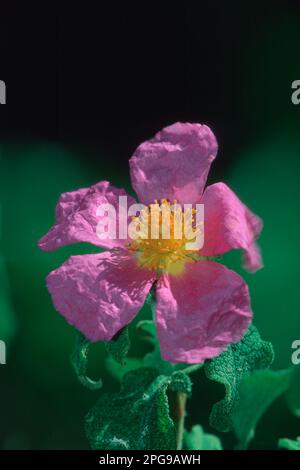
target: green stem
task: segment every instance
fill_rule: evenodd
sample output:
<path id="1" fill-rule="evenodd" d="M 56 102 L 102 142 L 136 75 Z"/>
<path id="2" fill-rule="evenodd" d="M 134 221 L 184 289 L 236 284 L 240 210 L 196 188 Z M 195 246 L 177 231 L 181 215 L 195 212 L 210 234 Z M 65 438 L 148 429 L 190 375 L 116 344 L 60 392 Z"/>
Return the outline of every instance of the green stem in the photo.
<path id="1" fill-rule="evenodd" d="M 184 426 L 186 411 L 186 406 L 187 396 L 185 393 L 179 392 L 176 395 L 175 425 L 176 427 L 176 440 L 177 450 L 182 450 L 183 442 Z"/>
<path id="2" fill-rule="evenodd" d="M 189 374 L 195 372 L 201 368 L 203 367 L 203 363 L 199 363 L 201 364 L 194 364 L 190 366 L 188 366 L 185 368 L 184 368 L 180 370 L 186 374 Z"/>

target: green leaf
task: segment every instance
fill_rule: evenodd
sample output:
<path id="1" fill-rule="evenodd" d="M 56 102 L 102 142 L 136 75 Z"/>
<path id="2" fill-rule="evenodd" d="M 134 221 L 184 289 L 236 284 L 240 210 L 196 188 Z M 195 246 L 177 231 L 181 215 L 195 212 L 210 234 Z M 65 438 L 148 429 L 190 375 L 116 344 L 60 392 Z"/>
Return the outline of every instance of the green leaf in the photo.
<path id="1" fill-rule="evenodd" d="M 118 333 L 112 340 L 105 343 L 106 350 L 113 358 L 117 363 L 124 365 L 126 360 L 127 355 L 130 348 L 130 343 L 128 327 L 126 327 L 121 330 Z"/>
<path id="2" fill-rule="evenodd" d="M 91 343 L 80 332 L 76 331 L 76 335 L 74 351 L 71 355 L 71 363 L 77 375 L 79 381 L 87 388 L 91 390 L 95 390 L 102 387 L 102 380 L 95 381 L 86 376 L 88 357 L 88 350 Z"/>
<path id="3" fill-rule="evenodd" d="M 299 367 L 294 366 L 292 369 L 292 374 L 290 387 L 286 394 L 286 398 L 287 404 L 290 410 L 296 417 L 300 417 L 300 367 L 298 366 Z"/>
<path id="4" fill-rule="evenodd" d="M 210 434 L 205 433 L 200 425 L 196 425 L 192 427 L 191 432 L 185 432 L 184 436 L 183 449 L 186 450 L 222 450 L 222 445 L 220 440 L 217 436 Z"/>
<path id="5" fill-rule="evenodd" d="M 223 353 L 205 364 L 205 372 L 208 378 L 225 385 L 225 398 L 214 405 L 210 417 L 210 425 L 220 431 L 225 432 L 231 430 L 233 426 L 232 416 L 239 399 L 239 385 L 244 376 L 257 369 L 261 369 L 269 367 L 274 358 L 273 349 L 271 343 L 262 340 L 256 328 L 252 325 L 248 330 L 245 336 L 239 343 L 233 344 Z"/>
<path id="6" fill-rule="evenodd" d="M 239 387 L 239 400 L 233 415 L 233 425 L 235 433 L 239 441 L 237 447 L 240 449 L 245 449 L 248 447 L 250 440 L 254 437 L 256 425 L 263 414 L 272 403 L 289 388 L 291 380 L 292 373 L 291 369 L 280 371 L 273 371 L 266 369 L 256 371 L 242 380 Z"/>
<path id="7" fill-rule="evenodd" d="M 279 439 L 278 444 L 279 448 L 283 448 L 289 450 L 300 450 L 300 437 L 296 437 L 298 438 L 295 440 L 293 440 L 286 438 Z"/>
<path id="8" fill-rule="evenodd" d="M 173 391 L 185 394 L 189 397 L 191 396 L 192 392 L 192 382 L 188 375 L 181 371 L 174 371 L 171 377 L 170 389 Z"/>
<path id="9" fill-rule="evenodd" d="M 116 379 L 120 381 L 125 374 L 130 371 L 138 368 L 143 367 L 143 360 L 138 358 L 128 358 L 127 357 L 126 362 L 123 366 L 110 357 L 106 359 L 105 363 L 106 367 L 112 376 Z"/>
<path id="10" fill-rule="evenodd" d="M 176 449 L 175 426 L 169 415 L 169 406 L 166 392 L 170 382 L 170 377 L 158 376 L 155 370 L 148 368 L 142 368 L 135 371 L 131 371 L 124 376 L 120 392 L 112 394 L 107 393 L 102 395 L 94 407 L 86 417 L 86 433 L 92 449 L 115 450 L 169 450 Z"/>

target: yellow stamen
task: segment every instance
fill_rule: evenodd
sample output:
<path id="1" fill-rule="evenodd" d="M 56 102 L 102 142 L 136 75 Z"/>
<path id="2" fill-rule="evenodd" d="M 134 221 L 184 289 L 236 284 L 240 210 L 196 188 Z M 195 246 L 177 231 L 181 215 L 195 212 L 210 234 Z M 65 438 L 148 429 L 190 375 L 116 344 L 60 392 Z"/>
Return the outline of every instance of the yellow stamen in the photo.
<path id="1" fill-rule="evenodd" d="M 184 270 L 187 263 L 196 262 L 191 255 L 195 255 L 195 250 L 186 250 L 186 244 L 192 241 L 185 236 L 185 225 L 187 220 L 192 221 L 193 225 L 193 235 L 199 233 L 199 227 L 194 224 L 194 219 L 195 209 L 188 210 L 188 214 L 183 214 L 180 206 L 176 207 L 177 201 L 174 201 L 173 205 L 165 199 L 161 199 L 160 207 L 157 200 L 148 206 L 147 210 L 142 210 L 140 214 L 137 218 L 143 228 L 142 230 L 143 234 L 148 233 L 148 236 L 140 237 L 130 242 L 128 246 L 129 250 L 135 253 L 138 264 L 143 267 L 159 272 L 166 272 L 175 275 L 181 274 Z M 158 237 L 151 237 L 151 233 L 158 234 Z M 180 238 L 177 234 L 181 234 Z"/>

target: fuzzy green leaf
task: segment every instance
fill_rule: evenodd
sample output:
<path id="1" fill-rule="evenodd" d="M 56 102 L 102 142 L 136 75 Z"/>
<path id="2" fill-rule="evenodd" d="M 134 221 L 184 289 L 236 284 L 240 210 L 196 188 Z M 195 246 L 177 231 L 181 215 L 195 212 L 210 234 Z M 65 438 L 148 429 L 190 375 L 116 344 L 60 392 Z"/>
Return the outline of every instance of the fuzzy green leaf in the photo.
<path id="1" fill-rule="evenodd" d="M 95 381 L 86 376 L 88 357 L 88 353 L 89 347 L 91 343 L 81 333 L 76 331 L 75 347 L 70 359 L 71 359 L 71 363 L 75 371 L 79 381 L 87 388 L 91 390 L 95 390 L 102 387 L 102 380 Z"/>
<path id="2" fill-rule="evenodd" d="M 278 444 L 279 448 L 283 448 L 289 450 L 300 450 L 300 437 L 299 437 L 295 440 L 293 440 L 286 438 L 279 439 Z"/>
<path id="3" fill-rule="evenodd" d="M 266 369 L 256 371 L 242 380 L 239 387 L 239 400 L 233 415 L 233 424 L 235 433 L 239 441 L 237 447 L 240 449 L 245 449 L 248 447 L 250 440 L 254 437 L 256 425 L 263 414 L 272 403 L 289 388 L 291 380 L 291 369 L 280 371 L 274 371 Z"/>
<path id="4" fill-rule="evenodd" d="M 220 440 L 217 436 L 210 434 L 205 433 L 200 425 L 196 425 L 192 427 L 191 432 L 185 432 L 184 436 L 183 449 L 186 450 L 222 450 L 222 445 Z"/>
<path id="5" fill-rule="evenodd" d="M 148 368 L 141 368 L 135 371 L 131 371 L 124 376 L 120 392 L 113 394 L 103 394 L 93 408 L 86 417 L 86 433 L 92 449 L 115 450 L 167 450 L 176 449 L 175 426 L 169 415 L 169 406 L 166 392 L 170 382 L 170 378 L 165 376 L 158 376 L 155 370 Z"/>
<path id="6" fill-rule="evenodd" d="M 181 393 L 185 394 L 189 397 L 191 396 L 192 392 L 192 382 L 188 375 L 181 371 L 176 371 L 172 374 L 171 379 L 170 388 L 172 391 Z"/>
<path id="7" fill-rule="evenodd" d="M 106 350 L 118 364 L 125 365 L 127 355 L 130 348 L 130 343 L 128 327 L 126 327 L 117 333 L 117 334 L 112 340 L 105 343 Z"/>
<path id="8" fill-rule="evenodd" d="M 232 416 L 239 399 L 239 385 L 244 376 L 257 369 L 263 369 L 269 367 L 274 358 L 273 349 L 271 343 L 262 340 L 257 330 L 254 326 L 250 326 L 245 336 L 239 343 L 233 344 L 223 353 L 205 364 L 205 371 L 208 378 L 225 385 L 225 398 L 214 405 L 210 417 L 210 425 L 220 431 L 225 432 L 231 430 L 233 426 Z"/>
<path id="9" fill-rule="evenodd" d="M 296 417 L 300 417 L 300 366 L 296 367 L 292 367 L 292 374 L 290 387 L 288 391 L 287 390 L 286 398 L 287 404 L 290 410 Z"/>

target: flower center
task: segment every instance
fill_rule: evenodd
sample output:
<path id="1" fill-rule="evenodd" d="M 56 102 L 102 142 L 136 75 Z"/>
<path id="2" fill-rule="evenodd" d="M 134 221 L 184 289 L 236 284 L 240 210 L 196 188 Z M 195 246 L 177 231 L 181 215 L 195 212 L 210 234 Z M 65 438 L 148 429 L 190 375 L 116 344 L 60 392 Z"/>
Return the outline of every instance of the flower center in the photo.
<path id="1" fill-rule="evenodd" d="M 139 216 L 133 216 L 129 228 L 129 234 L 133 240 L 128 244 L 128 249 L 136 254 L 138 264 L 142 267 L 157 271 L 158 275 L 165 272 L 175 275 L 179 275 L 184 271 L 186 263 L 190 263 L 199 259 L 198 252 L 193 249 L 188 249 L 188 244 L 194 240 L 200 228 L 196 227 L 194 217 L 195 209 L 185 209 L 184 213 L 181 207 L 175 200 L 173 204 L 162 198 L 160 204 L 156 201 L 140 211 Z"/>

